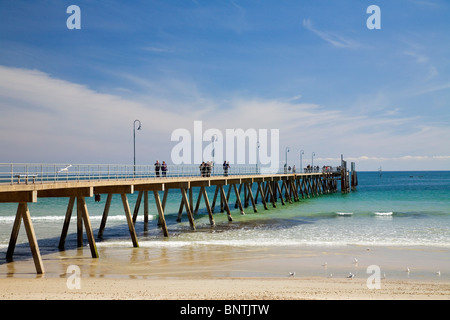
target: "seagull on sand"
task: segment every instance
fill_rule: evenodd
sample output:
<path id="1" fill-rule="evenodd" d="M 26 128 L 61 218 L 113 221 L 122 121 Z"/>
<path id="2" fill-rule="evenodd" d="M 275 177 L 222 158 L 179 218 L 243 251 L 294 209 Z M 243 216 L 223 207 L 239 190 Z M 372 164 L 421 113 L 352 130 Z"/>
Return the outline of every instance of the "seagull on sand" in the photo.
<path id="1" fill-rule="evenodd" d="M 409 275 L 410 271 L 410 269 L 411 268 L 407 267 L 406 271 Z"/>
<path id="2" fill-rule="evenodd" d="M 439 271 L 437 271 L 436 274 L 437 276 L 441 276 L 441 272 Z"/>
<path id="3" fill-rule="evenodd" d="M 296 273 L 294 272 L 290 272 L 289 275 L 289 277 L 294 277 Z"/>
<path id="4" fill-rule="evenodd" d="M 354 275 L 354 273 L 353 275 L 350 271 L 349 274 L 347 277 L 347 278 L 352 279 L 353 279 Z"/>

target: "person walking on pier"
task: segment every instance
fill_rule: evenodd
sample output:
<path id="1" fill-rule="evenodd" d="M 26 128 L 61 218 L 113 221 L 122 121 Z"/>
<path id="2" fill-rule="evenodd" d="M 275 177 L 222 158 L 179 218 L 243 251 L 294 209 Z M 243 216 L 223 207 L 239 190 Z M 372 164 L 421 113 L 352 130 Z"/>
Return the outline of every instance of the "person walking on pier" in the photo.
<path id="1" fill-rule="evenodd" d="M 211 176 L 212 166 L 213 168 L 213 163 L 210 161 L 209 160 L 206 164 L 206 176 L 209 177 Z"/>
<path id="2" fill-rule="evenodd" d="M 224 176 L 228 176 L 228 171 L 230 167 L 229 162 L 225 161 L 224 161 L 223 166 Z"/>
<path id="3" fill-rule="evenodd" d="M 164 160 L 161 167 L 162 175 L 162 177 L 166 177 L 166 175 L 168 168 L 166 163 L 165 162 Z"/>
<path id="4" fill-rule="evenodd" d="M 207 177 L 208 168 L 208 164 L 206 162 L 202 162 L 202 163 L 199 167 L 200 169 L 201 177 Z"/>
<path id="5" fill-rule="evenodd" d="M 154 164 L 155 166 L 155 173 L 156 177 L 160 177 L 160 173 L 161 165 L 159 162 L 159 160 L 156 160 L 156 163 Z"/>
<path id="6" fill-rule="evenodd" d="M 199 170 L 200 170 L 201 177 L 204 177 L 204 164 L 206 163 L 202 162 L 199 166 Z"/>

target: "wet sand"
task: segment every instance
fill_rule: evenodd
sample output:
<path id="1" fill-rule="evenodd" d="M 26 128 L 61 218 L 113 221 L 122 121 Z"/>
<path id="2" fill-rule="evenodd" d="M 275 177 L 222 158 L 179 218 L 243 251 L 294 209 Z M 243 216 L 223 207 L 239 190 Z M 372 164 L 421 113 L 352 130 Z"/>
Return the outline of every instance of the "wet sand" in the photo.
<path id="1" fill-rule="evenodd" d="M 340 247 L 244 247 L 222 246 L 148 247 L 132 248 L 98 244 L 100 258 L 92 260 L 87 247 L 46 254 L 42 257 L 46 271 L 44 276 L 36 276 L 31 258 L 0 265 L 0 299 L 165 299 L 216 299 L 225 300 L 242 299 L 249 300 L 258 299 L 282 300 L 305 299 L 450 299 L 450 253 L 448 248 L 410 247 L 399 248 L 350 246 Z M 369 289 L 367 279 L 374 274 L 366 272 L 369 265 L 377 265 L 380 269 L 380 289 Z M 68 271 L 68 266 L 76 266 L 80 271 L 79 277 Z M 76 288 L 74 280 L 75 275 L 79 280 L 80 288 Z M 27 256 L 26 247 L 19 255 Z M 353 279 L 346 278 L 350 272 L 354 275 Z"/>

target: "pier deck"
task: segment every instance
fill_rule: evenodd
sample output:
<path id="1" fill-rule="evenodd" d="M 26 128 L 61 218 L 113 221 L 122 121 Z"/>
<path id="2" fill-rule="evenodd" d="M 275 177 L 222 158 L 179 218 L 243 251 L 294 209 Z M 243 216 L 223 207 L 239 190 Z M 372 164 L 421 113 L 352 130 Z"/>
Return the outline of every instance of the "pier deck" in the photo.
<path id="1" fill-rule="evenodd" d="M 212 226 L 215 224 L 213 214 L 218 200 L 221 212 L 226 212 L 229 221 L 233 220 L 230 208 L 230 194 L 235 194 L 234 208 L 239 208 L 241 215 L 245 214 L 244 210 L 251 204 L 253 211 L 257 212 L 257 203 L 259 198 L 266 211 L 270 204 L 275 208 L 279 199 L 282 204 L 327 193 L 337 192 L 338 188 L 337 180 L 348 180 L 348 171 L 331 170 L 327 172 L 290 173 L 282 174 L 241 174 L 226 176 L 213 175 L 209 177 L 193 176 L 144 177 L 140 175 L 126 175 L 122 177 L 95 175 L 75 175 L 61 179 L 51 178 L 39 179 L 39 174 L 33 177 L 33 181 L 23 182 L 23 177 L 16 177 L 11 173 L 6 174 L 9 181 L 0 183 L 0 203 L 17 203 L 18 205 L 6 257 L 7 261 L 12 261 L 15 247 L 21 224 L 23 220 L 37 274 L 45 273 L 31 218 L 28 203 L 38 202 L 39 198 L 58 197 L 68 197 L 68 203 L 58 249 L 63 250 L 74 206 L 77 214 L 77 243 L 79 247 L 83 245 L 83 225 L 87 237 L 92 258 L 98 258 L 97 248 L 85 198 L 106 194 L 107 198 L 98 234 L 100 238 L 105 228 L 113 194 L 120 194 L 133 246 L 139 246 L 134 226 L 142 200 L 144 200 L 144 221 L 147 228 L 149 210 L 148 205 L 149 192 L 153 193 L 158 217 L 158 224 L 161 228 L 164 237 L 168 237 L 169 234 L 165 220 L 165 207 L 169 189 L 179 189 L 181 197 L 177 221 L 181 221 L 183 212 L 187 215 L 191 229 L 196 230 L 194 214 L 198 211 L 202 197 Z M 127 195 L 135 192 L 139 193 L 132 214 Z M 211 203 L 205 188 L 215 188 L 214 196 Z M 195 207 L 193 188 L 200 188 Z M 162 200 L 159 193 L 162 192 Z"/>

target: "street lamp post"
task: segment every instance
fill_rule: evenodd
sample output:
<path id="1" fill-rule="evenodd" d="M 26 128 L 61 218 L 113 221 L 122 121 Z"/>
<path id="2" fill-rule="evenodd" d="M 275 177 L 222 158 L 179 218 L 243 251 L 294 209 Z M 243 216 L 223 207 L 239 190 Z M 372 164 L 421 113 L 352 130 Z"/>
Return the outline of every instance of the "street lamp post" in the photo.
<path id="1" fill-rule="evenodd" d="M 135 139 L 136 127 L 136 123 L 139 123 L 137 130 L 141 130 L 141 124 L 140 120 L 135 120 L 133 123 L 133 144 L 134 162 L 134 176 L 136 173 L 136 151 L 135 153 L 136 148 Z"/>
<path id="2" fill-rule="evenodd" d="M 215 159 L 215 147 L 214 142 L 217 141 L 218 138 L 216 134 L 213 134 L 211 138 L 212 144 L 213 144 L 212 155 L 213 160 L 212 165 L 212 172 L 214 176 Z"/>
<path id="3" fill-rule="evenodd" d="M 315 154 L 315 152 L 312 152 L 312 163 L 311 164 L 312 168 L 312 172 L 314 172 L 314 166 L 313 161 Z"/>
<path id="4" fill-rule="evenodd" d="M 300 172 L 304 171 L 303 170 L 302 163 L 302 155 L 304 154 L 304 150 L 300 150 Z"/>
<path id="5" fill-rule="evenodd" d="M 287 173 L 287 164 L 288 160 L 287 158 L 287 154 L 290 150 L 289 151 L 289 147 L 286 147 L 285 152 L 285 162 L 286 160 L 285 165 L 285 173 Z"/>
<path id="6" fill-rule="evenodd" d="M 258 169 L 259 157 L 259 153 L 260 143 L 258 139 L 257 144 L 257 152 L 256 167 L 256 174 L 258 174 Z"/>

